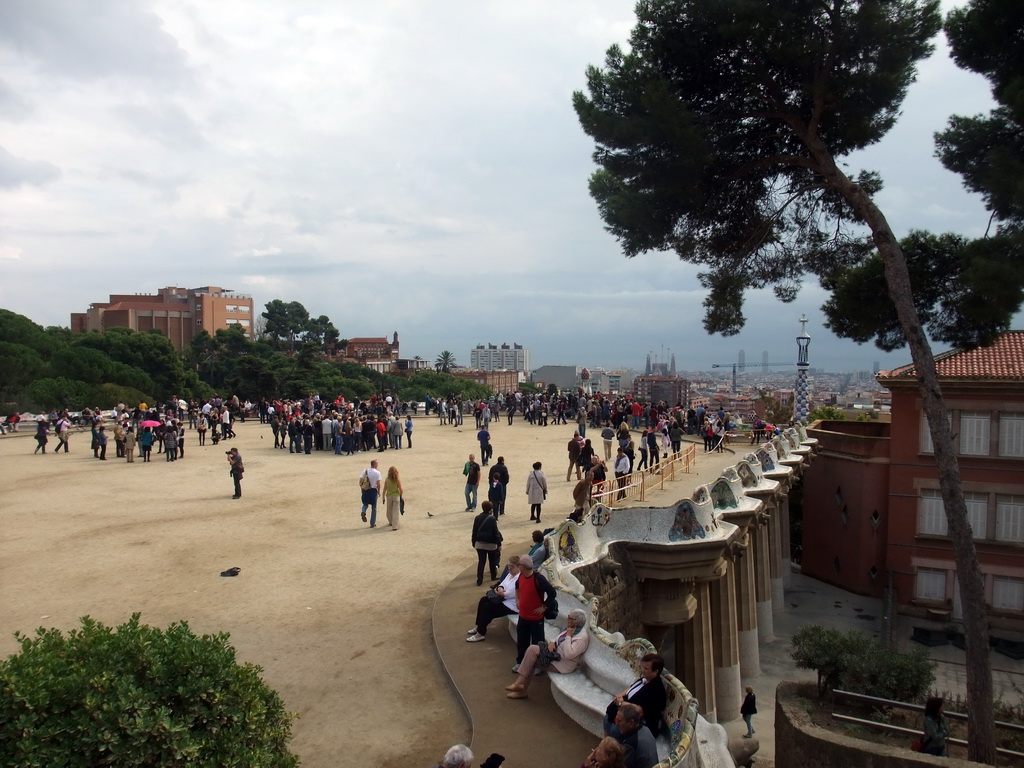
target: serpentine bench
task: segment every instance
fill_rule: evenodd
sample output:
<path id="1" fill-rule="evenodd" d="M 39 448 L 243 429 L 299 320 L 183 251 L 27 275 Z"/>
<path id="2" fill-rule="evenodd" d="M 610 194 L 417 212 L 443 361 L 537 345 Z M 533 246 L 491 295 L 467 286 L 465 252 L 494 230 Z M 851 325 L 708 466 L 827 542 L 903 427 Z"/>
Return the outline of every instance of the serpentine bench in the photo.
<path id="1" fill-rule="evenodd" d="M 639 677 L 642 657 L 656 650 L 650 642 L 642 638 L 624 641 L 620 633 L 610 634 L 600 628 L 596 621 L 599 598 L 593 598 L 588 606 L 566 593 L 559 590 L 559 615 L 557 619 L 545 622 L 545 639 L 554 641 L 565 626 L 565 617 L 569 611 L 578 608 L 587 611 L 590 642 L 578 669 L 574 673 L 549 675 L 552 694 L 557 704 L 568 716 L 597 737 L 603 737 L 603 719 L 609 702 Z M 657 741 L 660 768 L 674 768 L 681 765 L 693 740 L 697 723 L 698 703 L 678 679 L 664 672 L 662 678 L 666 689 L 667 703 L 663 715 L 664 727 Z M 510 632 L 514 638 L 518 615 L 510 615 L 509 621 Z"/>

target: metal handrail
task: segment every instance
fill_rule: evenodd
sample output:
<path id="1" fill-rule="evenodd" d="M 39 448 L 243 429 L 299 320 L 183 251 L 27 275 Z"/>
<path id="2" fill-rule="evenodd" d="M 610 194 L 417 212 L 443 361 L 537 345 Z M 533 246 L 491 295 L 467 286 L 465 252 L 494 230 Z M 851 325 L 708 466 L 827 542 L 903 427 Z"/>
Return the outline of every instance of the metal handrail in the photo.
<path id="1" fill-rule="evenodd" d="M 832 696 L 867 703 L 882 705 L 894 708 L 923 713 L 924 707 L 920 705 L 851 692 L 833 689 Z M 921 731 L 876 721 L 840 714 L 833 711 L 831 715 L 834 719 L 872 727 L 891 732 L 914 736 L 919 736 Z M 1020 732 L 1024 732 L 1024 726 L 1014 723 L 995 721 L 996 728 Z M 1024 758 L 1024 753 L 997 747 L 997 754 L 1018 758 Z M 950 719 L 967 722 L 968 718 L 964 713 L 944 712 L 945 716 Z M 967 741 L 952 737 L 947 737 L 945 742 L 967 748 Z"/>

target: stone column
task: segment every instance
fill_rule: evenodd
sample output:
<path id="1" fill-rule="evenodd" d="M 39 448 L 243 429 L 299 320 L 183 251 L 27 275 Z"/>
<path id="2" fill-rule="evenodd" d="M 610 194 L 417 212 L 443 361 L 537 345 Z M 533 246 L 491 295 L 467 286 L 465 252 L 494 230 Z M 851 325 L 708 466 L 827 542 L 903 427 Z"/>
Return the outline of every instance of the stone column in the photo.
<path id="1" fill-rule="evenodd" d="M 768 535 L 770 571 L 770 581 L 772 605 L 773 610 L 784 610 L 785 605 L 784 590 L 781 561 L 781 543 L 782 511 L 780 503 L 780 497 L 776 496 L 773 500 L 769 513 L 770 517 L 766 531 Z"/>
<path id="2" fill-rule="evenodd" d="M 746 549 L 736 562 L 735 582 L 737 614 L 737 635 L 742 676 L 746 678 L 754 677 L 760 675 L 759 654 L 759 644 L 757 624 L 755 575 L 754 559 L 755 555 L 751 534 L 748 529 L 745 539 Z"/>
<path id="3" fill-rule="evenodd" d="M 774 631 L 770 577 L 769 524 L 765 516 L 757 525 L 753 525 L 747 530 L 751 533 L 752 545 L 754 578 L 756 591 L 756 614 L 759 643 L 766 643 L 774 641 Z"/>
<path id="4" fill-rule="evenodd" d="M 725 719 L 736 719 L 741 705 L 741 673 L 737 632 L 736 579 L 735 558 L 730 558 L 731 562 L 722 578 L 710 582 L 710 594 L 712 623 L 712 640 L 714 651 L 716 711 L 721 711 Z"/>
<path id="5" fill-rule="evenodd" d="M 717 715 L 715 693 L 715 673 L 713 656 L 710 588 L 708 582 L 703 581 L 695 583 L 694 590 L 698 608 L 693 619 L 677 627 L 676 656 L 676 668 L 682 672 L 681 677 L 686 687 L 699 701 L 699 712 L 710 722 L 717 723 Z"/>
<path id="6" fill-rule="evenodd" d="M 782 496 L 779 507 L 780 527 L 780 559 L 783 587 L 792 587 L 792 571 L 791 548 L 789 492 Z"/>

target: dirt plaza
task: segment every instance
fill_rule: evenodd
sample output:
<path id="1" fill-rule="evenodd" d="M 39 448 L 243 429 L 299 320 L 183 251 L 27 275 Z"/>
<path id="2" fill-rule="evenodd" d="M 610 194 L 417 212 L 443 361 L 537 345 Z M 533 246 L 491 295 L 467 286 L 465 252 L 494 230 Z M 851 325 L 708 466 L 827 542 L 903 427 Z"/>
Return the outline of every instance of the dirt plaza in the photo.
<path id="1" fill-rule="evenodd" d="M 467 719 L 438 662 L 430 629 L 430 609 L 439 591 L 477 559 L 469 543 L 472 514 L 465 512 L 463 465 L 469 453 L 480 454 L 472 419 L 458 428 L 421 416 L 415 420 L 412 449 L 346 456 L 323 452 L 297 456 L 274 448 L 271 430 L 252 419 L 237 427 L 237 440 L 199 447 L 194 432 L 187 433 L 184 460 L 127 463 L 109 453 L 107 462 L 93 459 L 87 432 L 72 435 L 69 454 L 35 454 L 30 430 L 0 438 L 1 484 L 5 524 L 0 575 L 1 654 L 17 651 L 13 632 L 31 633 L 38 625 L 72 629 L 85 614 L 113 626 L 139 611 L 144 622 L 160 627 L 184 619 L 196 633 L 228 632 L 241 660 L 257 663 L 290 710 L 297 713 L 292 747 L 306 766 L 335 766 L 348 754 L 361 754 L 380 766 L 430 765 L 452 744 L 470 738 Z M 491 422 L 495 458 L 504 455 L 511 476 L 506 514 L 500 524 L 506 543 L 527 542 L 534 529 L 524 488 L 533 462 L 542 461 L 550 489 L 542 516 L 544 528 L 558 524 L 572 508 L 566 445 L 574 426 L 534 426 L 520 420 Z M 404 484 L 407 512 L 398 531 L 386 527 L 381 504 L 376 530 L 360 521 L 358 474 L 376 457 L 383 469 L 398 466 Z M 736 455 L 699 455 L 695 474 L 649 496 L 646 502 L 666 506 L 717 474 L 708 464 L 734 463 Z M 246 465 L 242 499 L 234 500 L 224 451 L 237 445 Z M 242 570 L 237 578 L 221 578 L 219 573 L 234 566 Z M 465 615 L 471 623 L 476 604 L 468 604 Z"/>

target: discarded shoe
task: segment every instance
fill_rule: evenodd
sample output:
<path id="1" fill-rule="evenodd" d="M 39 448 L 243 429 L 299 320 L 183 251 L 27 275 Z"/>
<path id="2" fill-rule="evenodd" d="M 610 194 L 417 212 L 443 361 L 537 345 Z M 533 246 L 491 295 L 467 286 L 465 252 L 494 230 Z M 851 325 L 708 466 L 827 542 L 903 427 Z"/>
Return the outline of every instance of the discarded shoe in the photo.
<path id="1" fill-rule="evenodd" d="M 225 577 L 232 577 L 237 576 L 240 572 L 240 567 L 232 567 L 220 573 L 220 576 Z"/>

